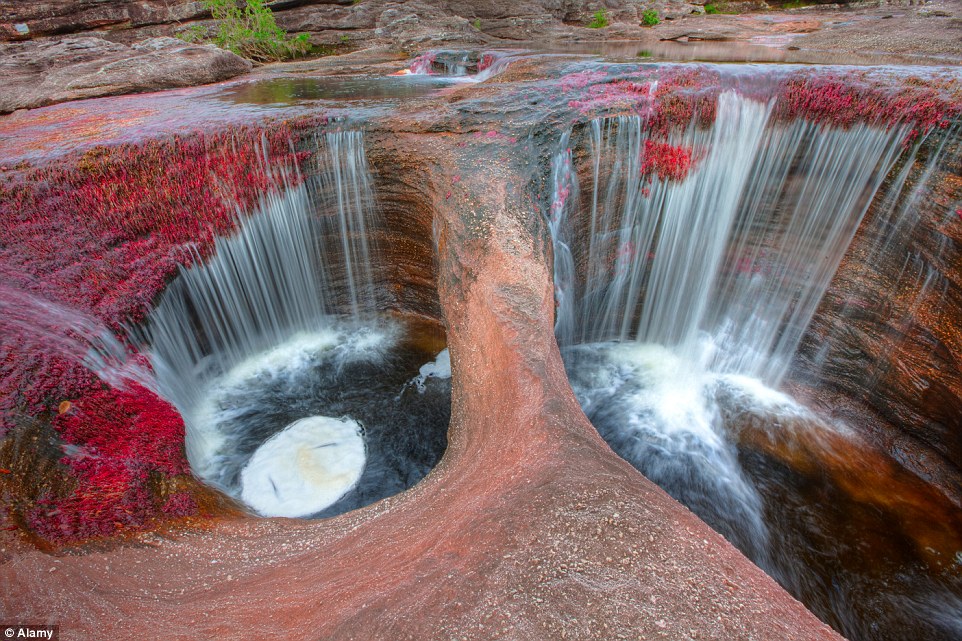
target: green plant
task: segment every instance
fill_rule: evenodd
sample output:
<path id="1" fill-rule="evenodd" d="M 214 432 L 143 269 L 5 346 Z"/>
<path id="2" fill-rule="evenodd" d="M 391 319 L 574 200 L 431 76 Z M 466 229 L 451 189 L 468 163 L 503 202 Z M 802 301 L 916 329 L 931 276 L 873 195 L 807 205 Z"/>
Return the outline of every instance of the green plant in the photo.
<path id="1" fill-rule="evenodd" d="M 719 14 L 720 11 L 717 5 L 713 4 L 708 4 L 704 5 L 705 14 Z"/>
<path id="2" fill-rule="evenodd" d="M 651 51 L 649 50 L 642 50 L 637 53 L 637 57 L 642 58 L 649 58 L 653 55 Z"/>
<path id="3" fill-rule="evenodd" d="M 175 37 L 189 43 L 197 43 L 204 42 L 207 38 L 207 28 L 199 24 L 194 24 L 186 29 L 175 34 Z"/>
<path id="4" fill-rule="evenodd" d="M 595 12 L 592 20 L 587 26 L 594 29 L 604 28 L 609 25 L 609 20 L 606 8 L 603 7 Z"/>
<path id="5" fill-rule="evenodd" d="M 241 7 L 233 0 L 204 0 L 205 7 L 209 9 L 213 18 L 218 21 L 217 33 L 213 40 L 218 45 L 257 62 L 276 61 L 305 54 L 311 49 L 307 33 L 291 37 L 277 25 L 274 16 L 263 0 L 245 0 L 245 4 Z"/>
<path id="6" fill-rule="evenodd" d="M 343 34 L 339 36 L 339 41 L 343 44 L 347 44 L 350 42 L 350 38 L 347 34 Z"/>
<path id="7" fill-rule="evenodd" d="M 643 12 L 642 17 L 642 23 L 646 26 L 652 26 L 656 25 L 660 22 L 658 14 L 656 10 L 652 9 L 648 9 Z"/>
<path id="8" fill-rule="evenodd" d="M 479 31 L 481 30 L 481 20 L 478 18 L 477 20 L 476 18 L 472 24 L 475 29 Z"/>

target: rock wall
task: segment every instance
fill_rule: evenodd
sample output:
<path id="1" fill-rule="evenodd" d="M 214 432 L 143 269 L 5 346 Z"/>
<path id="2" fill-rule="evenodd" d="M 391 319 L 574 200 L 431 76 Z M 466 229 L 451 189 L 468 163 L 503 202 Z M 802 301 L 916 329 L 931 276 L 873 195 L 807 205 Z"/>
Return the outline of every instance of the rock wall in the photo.
<path id="1" fill-rule="evenodd" d="M 913 160 L 892 174 L 895 181 L 903 171 L 908 185 L 899 203 L 875 202 L 834 279 L 803 343 L 794 376 L 796 382 L 817 390 L 808 392 L 824 409 L 862 427 L 909 469 L 940 486 L 956 503 L 962 502 L 962 322 L 962 155 L 957 125 L 947 145 L 941 146 L 942 136 L 934 135 Z M 941 151 L 941 163 L 933 156 Z"/>
<path id="2" fill-rule="evenodd" d="M 418 0 L 407 2 L 392 0 L 279 0 L 269 3 L 280 25 L 291 32 L 307 32 L 315 44 L 340 45 L 361 40 L 400 38 L 408 46 L 428 41 L 439 42 L 455 39 L 482 40 L 487 36 L 518 40 L 542 35 L 567 24 L 585 25 L 596 10 L 605 7 L 612 22 L 638 26 L 641 12 L 650 5 L 626 0 L 522 0 L 516 3 L 497 0 L 468 1 Z M 176 34 L 194 24 L 209 25 L 209 13 L 201 2 L 194 0 L 46 0 L 29 4 L 15 0 L 0 0 L 0 40 L 20 40 L 53 35 L 78 34 L 98 35 L 116 41 L 129 42 L 151 36 Z M 661 8 L 671 5 L 684 12 L 702 11 L 687 3 L 675 1 L 655 3 Z"/>

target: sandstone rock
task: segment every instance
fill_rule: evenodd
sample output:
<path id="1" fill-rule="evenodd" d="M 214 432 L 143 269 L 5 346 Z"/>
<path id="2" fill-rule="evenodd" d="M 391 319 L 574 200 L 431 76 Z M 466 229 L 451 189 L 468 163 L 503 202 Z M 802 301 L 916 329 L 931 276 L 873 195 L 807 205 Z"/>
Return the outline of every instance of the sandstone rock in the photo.
<path id="1" fill-rule="evenodd" d="M 94 29 L 128 29 L 159 24 L 171 24 L 209 15 L 202 2 L 195 0 L 41 0 L 37 2 L 24 2 L 20 0 L 0 0 L 0 39 L 16 39 L 13 24 L 22 24 L 26 26 L 31 37 L 82 32 Z"/>
<path id="2" fill-rule="evenodd" d="M 393 3 L 381 13 L 377 20 L 376 36 L 380 39 L 387 40 L 395 47 L 401 49 L 409 49 L 424 45 L 430 45 L 456 41 L 462 43 L 482 43 L 486 41 L 465 17 L 440 15 L 437 7 L 429 3 L 414 2 Z"/>
<path id="3" fill-rule="evenodd" d="M 78 99 L 190 86 L 220 81 L 245 73 L 251 69 L 251 63 L 234 54 L 211 45 L 189 44 L 173 38 L 153 38 L 130 47 L 96 38 L 85 37 L 61 40 L 11 44 L 0 46 L 0 81 L 6 89 L 0 97 L 0 113 Z"/>

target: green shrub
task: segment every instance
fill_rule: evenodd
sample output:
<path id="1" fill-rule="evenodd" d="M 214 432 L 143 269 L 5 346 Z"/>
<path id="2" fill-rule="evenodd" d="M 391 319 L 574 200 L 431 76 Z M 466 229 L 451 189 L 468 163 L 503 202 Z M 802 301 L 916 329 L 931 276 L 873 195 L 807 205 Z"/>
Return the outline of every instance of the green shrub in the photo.
<path id="1" fill-rule="evenodd" d="M 188 43 L 200 43 L 207 40 L 207 30 L 203 25 L 195 24 L 186 29 L 175 34 L 176 37 Z"/>
<path id="2" fill-rule="evenodd" d="M 481 31 L 481 20 L 478 18 L 477 20 L 476 18 L 472 24 L 475 29 L 479 31 Z"/>
<path id="3" fill-rule="evenodd" d="M 592 21 L 587 26 L 594 29 L 604 28 L 609 25 L 609 20 L 606 8 L 603 7 L 594 13 Z"/>
<path id="4" fill-rule="evenodd" d="M 300 34 L 292 38 L 278 26 L 270 9 L 264 5 L 264 0 L 246 0 L 243 7 L 239 7 L 235 0 L 204 0 L 204 4 L 211 12 L 213 18 L 218 21 L 217 34 L 213 39 L 217 45 L 257 62 L 277 61 L 305 54 L 311 49 L 307 34 Z"/>
<path id="5" fill-rule="evenodd" d="M 642 17 L 642 21 L 645 26 L 653 26 L 658 24 L 660 20 L 659 19 L 657 11 L 653 9 L 648 9 L 643 12 Z"/>
<path id="6" fill-rule="evenodd" d="M 705 14 L 719 14 L 720 11 L 717 5 L 713 4 L 708 4 L 704 5 Z"/>

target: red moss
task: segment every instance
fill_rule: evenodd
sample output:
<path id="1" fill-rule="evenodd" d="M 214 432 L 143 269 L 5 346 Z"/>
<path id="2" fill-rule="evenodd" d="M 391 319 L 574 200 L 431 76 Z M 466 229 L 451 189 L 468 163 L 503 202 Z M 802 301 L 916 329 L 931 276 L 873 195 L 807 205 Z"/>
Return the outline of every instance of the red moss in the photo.
<path id="1" fill-rule="evenodd" d="M 484 53 L 480 58 L 477 69 L 479 73 L 484 71 L 488 69 L 495 63 L 498 58 L 499 57 L 492 53 Z"/>
<path id="2" fill-rule="evenodd" d="M 170 496 L 161 509 L 164 514 L 175 518 L 195 515 L 198 511 L 198 506 L 192 495 L 187 492 L 177 492 Z"/>
<path id="3" fill-rule="evenodd" d="M 838 127 L 850 127 L 859 122 L 889 126 L 904 124 L 913 126 L 906 138 L 907 143 L 914 141 L 918 136 L 936 127 L 946 128 L 951 120 L 962 115 L 962 106 L 958 96 L 948 95 L 922 82 L 907 82 L 894 86 L 890 83 L 852 74 L 841 77 L 831 74 L 808 74 L 798 73 L 785 80 L 779 90 L 775 116 L 785 122 L 801 118 Z"/>
<path id="4" fill-rule="evenodd" d="M 292 149 L 292 131 L 282 124 L 269 129 L 239 128 L 224 133 L 195 135 L 92 150 L 25 173 L 0 190 L 0 277 L 9 285 L 96 317 L 122 337 L 125 324 L 141 322 L 176 270 L 210 254 L 215 238 L 235 230 L 238 212 L 251 210 L 261 195 L 283 183 L 276 174 L 278 166 L 292 169 L 307 156 Z M 135 385 L 126 390 L 107 389 L 90 371 L 18 331 L 3 331 L 0 340 L 0 435 L 12 426 L 15 415 L 51 417 L 68 453 L 62 460 L 78 482 L 67 496 L 46 496 L 24 514 L 38 535 L 56 542 L 108 535 L 120 528 L 141 527 L 160 513 L 185 514 L 189 507 L 183 498 L 163 507 L 156 505 L 147 480 L 152 477 L 178 475 L 188 471 L 183 455 L 183 423 L 173 408 L 148 390 Z M 63 400 L 72 401 L 64 415 L 54 416 Z"/>
<path id="5" fill-rule="evenodd" d="M 134 384 L 124 390 L 101 387 L 72 404 L 69 411 L 52 419 L 64 442 L 65 455 L 60 462 L 71 470 L 77 481 L 75 488 L 63 497 L 45 496 L 27 514 L 28 523 L 35 533 L 52 542 L 58 543 L 98 536 L 107 536 L 122 528 L 140 528 L 165 510 L 156 505 L 148 484 L 152 475 L 174 476 L 188 472 L 183 452 L 184 426 L 179 414 L 168 403 L 139 385 Z"/>
<path id="6" fill-rule="evenodd" d="M 642 154 L 641 169 L 641 176 L 656 176 L 662 180 L 680 181 L 686 178 L 692 166 L 692 151 L 684 146 L 676 146 L 646 139 Z"/>

